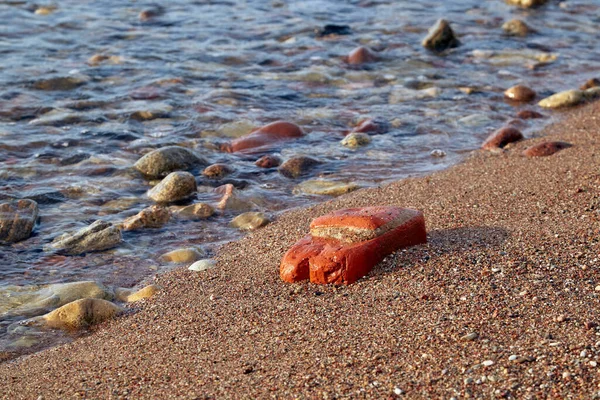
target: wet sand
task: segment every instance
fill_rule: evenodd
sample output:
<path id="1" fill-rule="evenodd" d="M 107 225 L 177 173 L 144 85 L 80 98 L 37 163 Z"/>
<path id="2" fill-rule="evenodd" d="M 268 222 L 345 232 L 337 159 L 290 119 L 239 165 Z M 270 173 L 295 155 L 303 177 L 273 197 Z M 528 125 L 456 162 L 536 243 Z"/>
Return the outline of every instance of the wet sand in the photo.
<path id="1" fill-rule="evenodd" d="M 599 241 L 600 237 L 600 102 L 565 113 L 564 119 L 541 132 L 540 137 L 515 144 L 502 154 L 476 152 L 460 165 L 430 176 L 404 180 L 382 188 L 359 191 L 309 209 L 290 211 L 268 226 L 221 249 L 217 269 L 198 273 L 181 269 L 156 277 L 165 290 L 155 298 L 135 304 L 132 314 L 98 327 L 93 334 L 62 346 L 0 364 L 1 397 L 6 398 L 229 398 L 496 398 L 592 398 L 600 392 L 600 313 Z M 347 287 L 283 283 L 278 276 L 279 262 L 286 249 L 307 232 L 310 219 L 335 209 L 372 205 L 394 205 L 418 208 L 425 213 L 430 243 L 392 254 L 363 280 Z M 550 157 L 530 159 L 520 155 L 526 147 L 544 140 L 561 140 L 574 145 Z"/>

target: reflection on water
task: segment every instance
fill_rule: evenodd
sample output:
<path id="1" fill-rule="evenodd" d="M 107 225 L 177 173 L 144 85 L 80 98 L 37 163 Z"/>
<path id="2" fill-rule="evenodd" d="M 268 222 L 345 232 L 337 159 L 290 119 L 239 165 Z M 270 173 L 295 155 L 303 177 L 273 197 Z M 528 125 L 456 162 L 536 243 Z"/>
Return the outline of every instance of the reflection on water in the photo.
<path id="1" fill-rule="evenodd" d="M 301 194 L 295 187 L 301 182 L 255 166 L 256 157 L 219 152 L 219 144 L 277 119 L 297 123 L 308 133 L 304 138 L 286 143 L 275 150 L 284 160 L 295 155 L 308 155 L 324 162 L 305 179 L 321 177 L 367 187 L 408 176 L 429 173 L 457 162 L 465 152 L 477 148 L 485 137 L 526 107 L 507 104 L 501 96 L 504 89 L 522 82 L 542 95 L 577 86 L 596 75 L 599 55 L 597 42 L 598 4 L 581 1 L 555 2 L 535 10 L 518 9 L 497 1 L 331 1 L 183 1 L 161 7 L 149 2 L 125 3 L 113 0 L 95 1 L 65 1 L 41 7 L 27 1 L 0 1 L 0 55 L 0 199 L 31 198 L 39 202 L 41 220 L 31 239 L 0 249 L 0 295 L 9 298 L 18 286 L 94 280 L 110 285 L 131 286 L 170 266 L 160 261 L 159 255 L 176 248 L 198 244 L 210 253 L 220 244 L 241 236 L 227 224 L 238 212 L 229 210 L 205 220 L 175 219 L 163 228 L 124 233 L 124 243 L 113 250 L 81 256 L 63 256 L 44 252 L 43 246 L 62 233 L 82 228 L 98 218 L 117 223 L 152 203 L 144 195 L 151 184 L 131 167 L 148 150 L 174 144 L 193 148 L 212 163 L 227 163 L 236 172 L 218 181 L 201 176 L 201 169 L 193 170 L 200 186 L 197 200 L 214 204 L 221 197 L 211 189 L 224 183 L 233 183 L 255 208 L 274 214 L 293 207 L 307 205 L 327 198 Z M 427 52 L 419 43 L 430 27 L 440 16 L 450 20 L 463 45 L 442 55 Z M 373 136 L 369 145 L 352 150 L 339 144 L 345 133 L 367 115 L 389 121 L 391 129 L 387 134 Z M 375 50 L 382 60 L 362 66 L 348 66 L 342 58 L 360 44 Z M 501 25 L 512 18 L 521 18 L 536 31 L 523 38 L 504 35 Z M 339 34 L 320 37 L 314 32 L 328 24 L 347 25 Z M 7 327 L 20 317 L 0 319 L 0 339 L 7 336 Z M 548 119 L 525 124 L 526 133 L 539 128 Z"/>

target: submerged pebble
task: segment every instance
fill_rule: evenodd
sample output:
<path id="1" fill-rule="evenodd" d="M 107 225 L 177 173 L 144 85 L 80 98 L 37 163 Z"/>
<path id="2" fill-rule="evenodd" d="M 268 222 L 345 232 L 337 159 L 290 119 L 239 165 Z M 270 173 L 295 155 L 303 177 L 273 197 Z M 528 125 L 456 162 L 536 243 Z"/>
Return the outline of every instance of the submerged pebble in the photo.
<path id="1" fill-rule="evenodd" d="M 271 221 L 264 213 L 260 212 L 247 212 L 237 216 L 231 221 L 230 225 L 241 230 L 254 230 L 266 225 Z"/>
<path id="2" fill-rule="evenodd" d="M 136 162 L 134 167 L 143 174 L 149 177 L 154 178 L 163 177 L 174 171 L 187 170 L 198 165 L 206 164 L 206 161 L 200 157 L 191 150 L 180 146 L 168 146 L 153 151 L 145 155 Z"/>
<path id="3" fill-rule="evenodd" d="M 0 243 L 4 242 L 11 243 L 17 242 L 29 238 L 32 232 L 38 217 L 39 208 L 36 202 L 27 198 L 22 200 L 14 201 L 0 204 Z"/>
<path id="4" fill-rule="evenodd" d="M 343 194 L 351 192 L 359 188 L 359 187 L 356 183 L 321 180 L 310 180 L 300 183 L 294 190 L 295 193 L 300 193 L 331 196 L 339 196 Z"/>
<path id="5" fill-rule="evenodd" d="M 137 214 L 123 221 L 122 226 L 123 230 L 128 231 L 137 230 L 143 228 L 160 228 L 168 222 L 170 218 L 170 214 L 167 208 L 155 205 L 141 211 Z"/>
<path id="6" fill-rule="evenodd" d="M 321 162 L 313 158 L 305 156 L 297 156 L 289 159 L 280 166 L 278 170 L 284 176 L 291 179 L 298 178 L 303 175 L 307 174 L 310 170 L 321 163 Z"/>
<path id="7" fill-rule="evenodd" d="M 66 233 L 58 237 L 46 247 L 46 251 L 55 251 L 62 254 L 72 255 L 76 255 L 94 251 L 100 251 L 109 249 L 118 245 L 122 240 L 121 230 L 116 226 L 109 222 L 99 220 L 86 227 L 74 233 Z"/>
<path id="8" fill-rule="evenodd" d="M 352 132 L 346 136 L 341 142 L 342 145 L 348 147 L 353 148 L 357 147 L 364 146 L 370 143 L 371 139 L 367 134 L 359 132 Z"/>
<path id="9" fill-rule="evenodd" d="M 187 172 L 181 171 L 177 171 L 169 174 L 154 187 L 147 192 L 149 198 L 159 203 L 168 203 L 188 199 L 196 194 L 197 186 L 196 181 L 193 175 Z"/>

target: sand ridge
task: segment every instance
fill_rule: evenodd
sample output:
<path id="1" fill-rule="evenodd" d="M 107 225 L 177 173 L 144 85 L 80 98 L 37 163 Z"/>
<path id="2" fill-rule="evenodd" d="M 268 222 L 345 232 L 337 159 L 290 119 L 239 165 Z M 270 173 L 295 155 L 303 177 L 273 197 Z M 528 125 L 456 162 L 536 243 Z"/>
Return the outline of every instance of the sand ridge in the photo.
<path id="1" fill-rule="evenodd" d="M 287 212 L 270 225 L 220 249 L 217 268 L 199 273 L 181 269 L 157 277 L 155 281 L 166 289 L 155 298 L 141 302 L 133 314 L 102 325 L 94 333 L 75 342 L 0 364 L 1 398 L 37 398 L 287 398 L 594 398 L 600 391 L 600 364 L 599 294 L 600 187 L 599 102 L 567 112 L 564 119 L 543 131 L 546 136 L 510 145 L 502 155 L 477 151 L 461 164 L 434 175 L 403 180 L 384 187 L 355 192 L 311 208 Z M 376 267 L 367 277 L 348 287 L 281 283 L 278 265 L 285 251 L 308 232 L 311 219 L 340 208 L 386 205 L 416 208 L 425 212 L 429 243 L 395 253 Z M 561 140 L 574 145 L 547 158 L 526 158 L 520 153 L 527 147 L 545 140 Z"/>

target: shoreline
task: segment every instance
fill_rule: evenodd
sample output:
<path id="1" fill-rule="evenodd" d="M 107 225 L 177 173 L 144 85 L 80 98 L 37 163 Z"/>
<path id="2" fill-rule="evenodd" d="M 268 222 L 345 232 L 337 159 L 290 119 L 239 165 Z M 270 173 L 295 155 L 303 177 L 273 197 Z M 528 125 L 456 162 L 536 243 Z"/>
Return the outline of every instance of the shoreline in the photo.
<path id="1" fill-rule="evenodd" d="M 384 398 L 404 393 L 407 398 L 434 397 L 542 397 L 591 396 L 599 391 L 600 338 L 599 322 L 598 255 L 600 170 L 597 138 L 600 122 L 594 116 L 600 109 L 600 101 L 570 111 L 530 139 L 513 145 L 501 155 L 475 151 L 459 164 L 423 177 L 409 178 L 378 188 L 364 189 L 306 209 L 291 210 L 266 227 L 220 248 L 217 268 L 199 273 L 180 269 L 160 275 L 156 282 L 165 288 L 157 297 L 135 305 L 139 311 L 98 327 L 94 333 L 73 342 L 0 364 L 0 379 L 6 383 L 5 398 L 65 398 L 81 393 L 86 397 L 234 398 L 356 396 Z M 347 287 L 283 283 L 277 270 L 283 253 L 308 231 L 310 219 L 336 209 L 369 205 L 394 205 L 419 208 L 425 215 L 430 243 L 400 251 L 388 257 L 365 278 Z M 520 154 L 526 147 L 547 140 L 563 140 L 574 146 L 549 157 L 527 159 Z"/>

